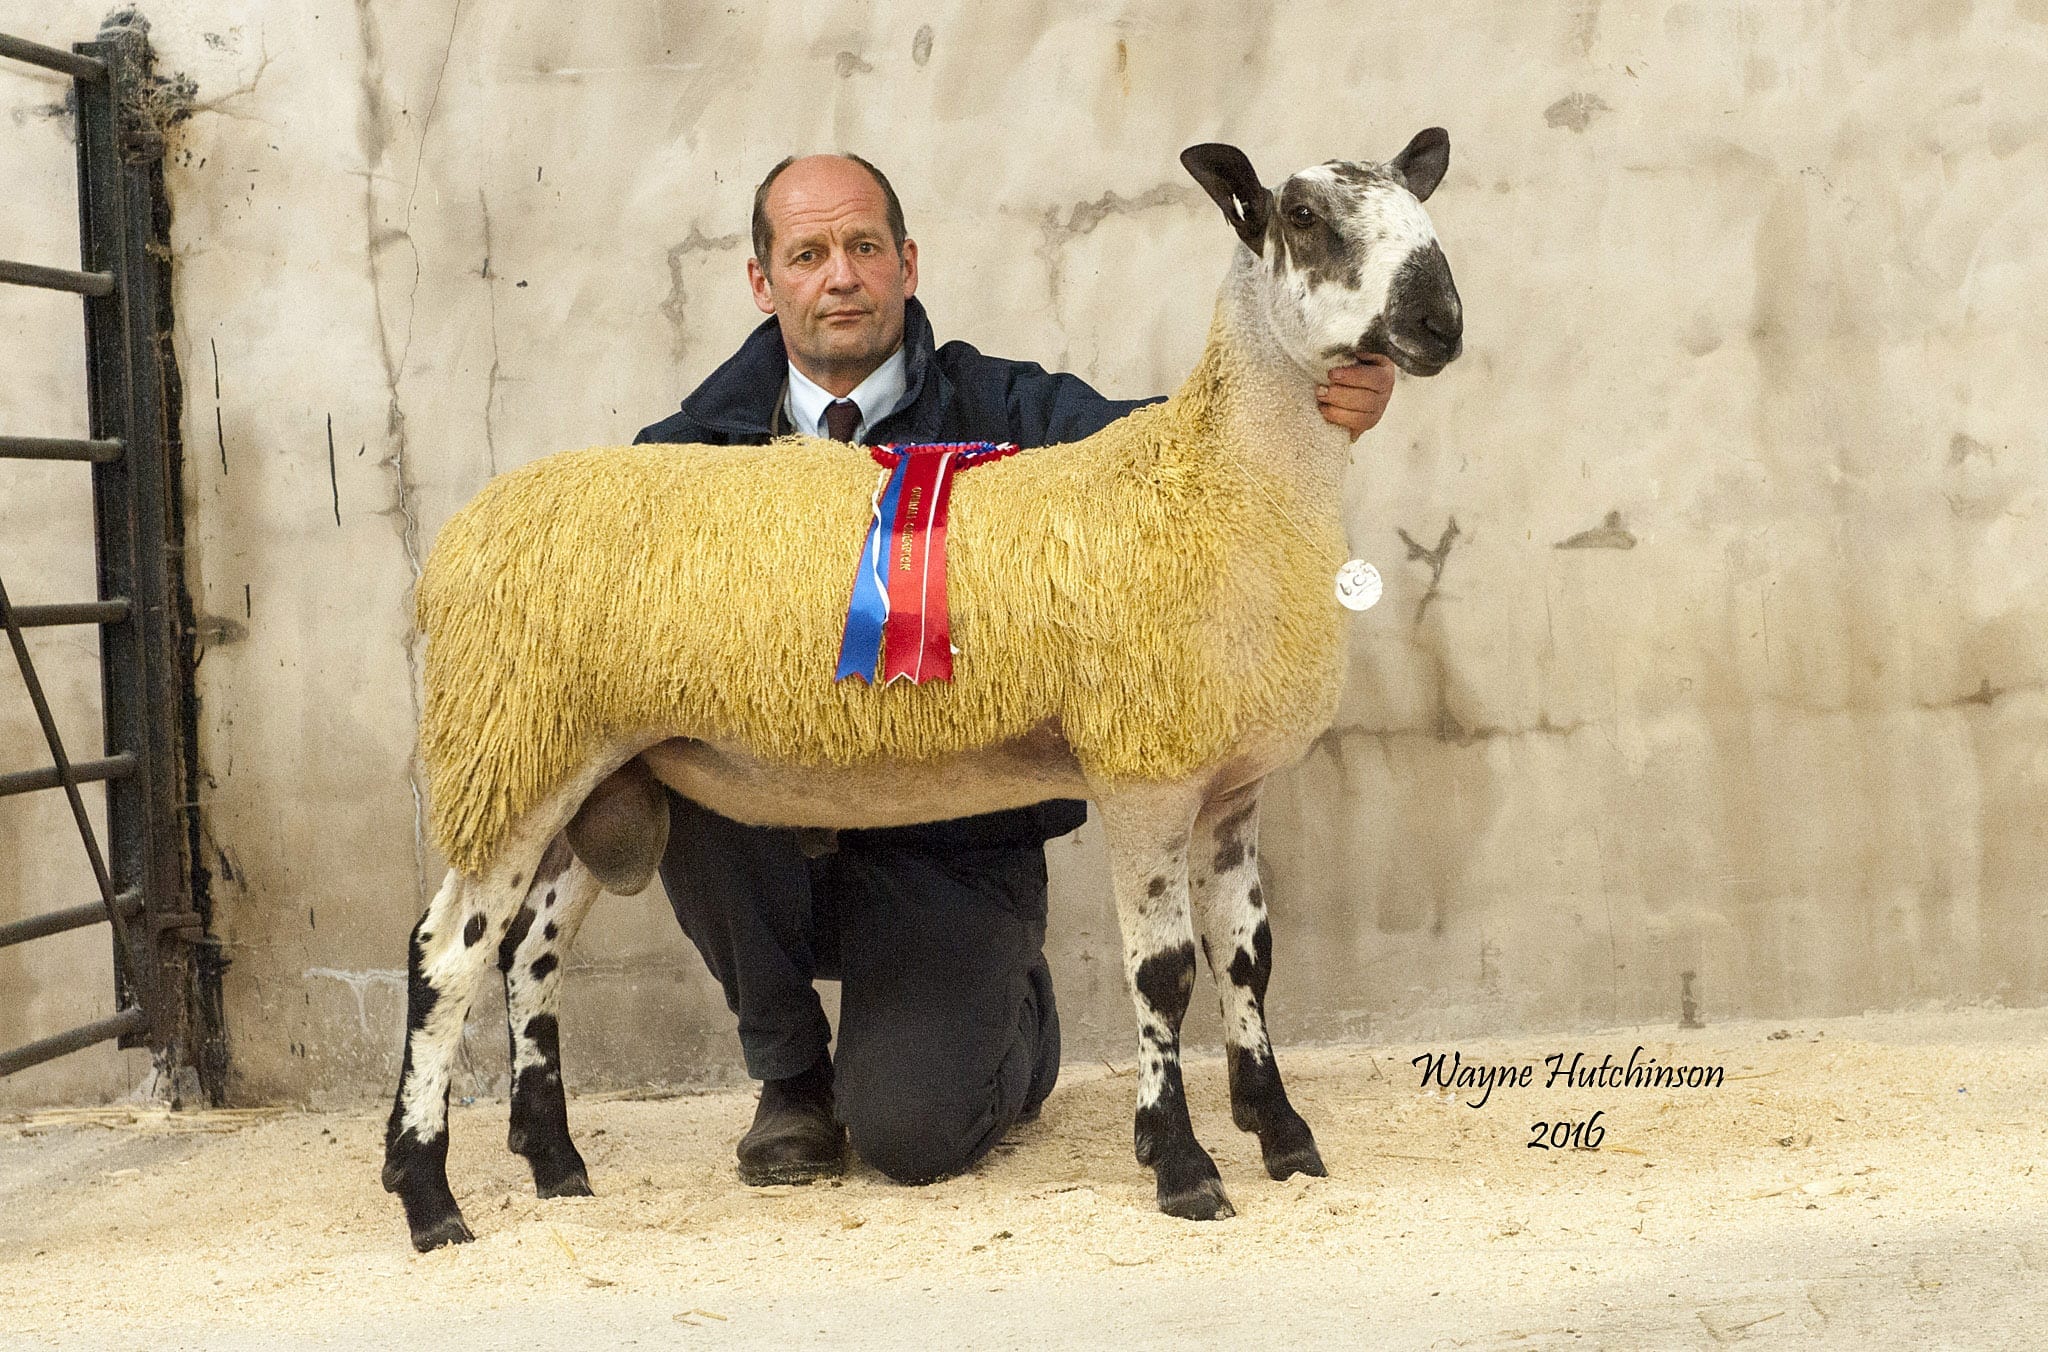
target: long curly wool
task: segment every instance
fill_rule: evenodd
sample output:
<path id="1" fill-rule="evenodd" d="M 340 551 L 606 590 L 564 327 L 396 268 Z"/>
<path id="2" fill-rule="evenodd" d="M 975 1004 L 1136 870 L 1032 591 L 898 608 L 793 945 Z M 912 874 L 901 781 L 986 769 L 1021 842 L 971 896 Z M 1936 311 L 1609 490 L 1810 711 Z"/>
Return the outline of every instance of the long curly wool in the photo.
<path id="1" fill-rule="evenodd" d="M 1220 760 L 1247 732 L 1316 730 L 1334 714 L 1341 642 L 1330 580 L 1343 548 L 1334 526 L 1307 524 L 1292 483 L 1223 440 L 1219 414 L 1231 380 L 1214 330 L 1206 354 L 1179 393 L 1076 443 L 1028 451 L 961 475 L 952 491 L 947 538 L 955 675 L 950 683 L 877 687 L 831 678 L 878 471 L 864 449 L 804 438 L 745 448 L 649 445 L 564 452 L 497 477 L 443 528 L 417 587 L 417 619 L 428 640 L 421 739 L 435 843 L 464 874 L 481 873 L 513 823 L 594 755 L 675 735 L 710 740 L 774 762 L 840 766 L 881 759 L 920 761 L 1007 741 L 1055 718 L 1086 774 L 1106 782 L 1176 779 Z"/>

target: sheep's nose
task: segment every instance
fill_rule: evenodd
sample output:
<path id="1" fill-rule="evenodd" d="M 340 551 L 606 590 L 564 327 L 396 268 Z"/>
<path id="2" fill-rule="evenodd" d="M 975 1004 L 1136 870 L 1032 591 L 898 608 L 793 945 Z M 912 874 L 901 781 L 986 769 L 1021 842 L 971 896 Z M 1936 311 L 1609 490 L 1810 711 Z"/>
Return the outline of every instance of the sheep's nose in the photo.
<path id="1" fill-rule="evenodd" d="M 1422 341 L 1434 347 L 1440 359 L 1447 362 L 1456 358 L 1462 351 L 1462 309 L 1454 290 L 1447 288 L 1419 307 L 1416 318 Z"/>

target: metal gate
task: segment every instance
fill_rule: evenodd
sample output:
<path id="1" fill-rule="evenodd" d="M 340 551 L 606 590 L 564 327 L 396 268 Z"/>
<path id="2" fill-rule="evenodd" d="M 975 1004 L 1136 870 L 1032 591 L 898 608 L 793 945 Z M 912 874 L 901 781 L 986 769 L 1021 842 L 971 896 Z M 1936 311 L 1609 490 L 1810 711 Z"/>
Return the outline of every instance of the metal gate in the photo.
<path id="1" fill-rule="evenodd" d="M 205 1098 L 220 1101 L 226 1060 L 220 1020 L 218 950 L 207 936 L 206 876 L 198 862 L 191 605 L 183 583 L 178 418 L 181 390 L 170 344 L 168 208 L 163 191 L 161 101 L 144 23 L 117 15 L 95 40 L 64 52 L 0 33 L 0 57 L 70 75 L 76 115 L 82 270 L 74 271 L 0 259 L 0 283 L 76 293 L 83 298 L 90 434 L 87 440 L 0 434 L 0 458 L 75 461 L 91 466 L 97 554 L 98 599 L 15 605 L 0 578 L 0 621 L 48 746 L 49 766 L 0 766 L 0 797 L 54 789 L 64 793 L 98 886 L 99 899 L 0 926 L 0 948 L 98 923 L 112 925 L 116 1014 L 0 1053 L 0 1077 L 107 1040 L 153 1049 L 178 1098 L 191 1096 L 193 1073 Z M 99 628 L 104 750 L 97 758 L 75 759 L 63 744 L 22 634 L 26 628 L 89 624 Z M 103 851 L 80 788 L 104 784 L 107 840 Z"/>

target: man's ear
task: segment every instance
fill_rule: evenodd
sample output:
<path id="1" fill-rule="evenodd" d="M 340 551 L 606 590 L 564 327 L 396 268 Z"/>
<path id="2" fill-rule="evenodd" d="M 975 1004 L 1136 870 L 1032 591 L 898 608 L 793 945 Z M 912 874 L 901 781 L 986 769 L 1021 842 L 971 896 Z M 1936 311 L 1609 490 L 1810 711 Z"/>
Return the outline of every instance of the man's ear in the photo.
<path id="1" fill-rule="evenodd" d="M 1180 156 L 1181 162 L 1219 206 L 1241 240 L 1256 254 L 1261 253 L 1273 203 L 1272 194 L 1261 184 L 1248 158 L 1236 147 L 1221 143 L 1204 143 L 1187 148 Z"/>
<path id="2" fill-rule="evenodd" d="M 775 314 L 775 306 L 767 273 L 756 259 L 750 257 L 747 262 L 747 271 L 752 295 L 758 309 L 767 314 Z"/>
<path id="3" fill-rule="evenodd" d="M 1426 200 L 1440 183 L 1448 167 L 1449 139 L 1446 131 L 1438 126 L 1420 131 L 1388 166 L 1398 174 L 1411 193 L 1419 200 Z"/>
<path id="4" fill-rule="evenodd" d="M 906 298 L 914 296 L 918 285 L 917 246 L 914 240 L 906 237 L 901 252 L 905 272 L 904 293 Z"/>

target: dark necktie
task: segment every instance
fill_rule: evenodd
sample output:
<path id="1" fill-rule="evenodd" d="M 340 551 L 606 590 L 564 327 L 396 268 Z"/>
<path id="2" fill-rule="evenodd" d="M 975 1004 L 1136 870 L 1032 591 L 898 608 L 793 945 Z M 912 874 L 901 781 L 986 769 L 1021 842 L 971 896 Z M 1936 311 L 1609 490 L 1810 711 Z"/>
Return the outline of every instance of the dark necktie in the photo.
<path id="1" fill-rule="evenodd" d="M 841 442 L 851 442 L 861 419 L 860 407 L 849 399 L 840 399 L 829 404 L 824 411 L 824 419 L 829 438 Z"/>

